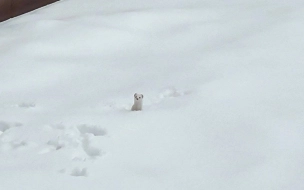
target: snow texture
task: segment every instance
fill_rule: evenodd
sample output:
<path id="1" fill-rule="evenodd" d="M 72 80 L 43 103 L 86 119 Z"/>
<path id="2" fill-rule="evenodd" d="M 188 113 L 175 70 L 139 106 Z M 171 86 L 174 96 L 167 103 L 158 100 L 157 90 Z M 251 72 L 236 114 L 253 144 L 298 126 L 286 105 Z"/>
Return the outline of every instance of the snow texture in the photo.
<path id="1" fill-rule="evenodd" d="M 171 0 L 167 1 L 153 0 L 113 0 L 62 0 L 56 3 L 10 20 L 0 23 L 0 173 L 1 189 L 8 190 L 65 190 L 69 189 L 80 190 L 203 190 L 304 190 L 304 63 L 304 2 L 299 0 L 282 1 L 272 0 L 223 0 Z M 144 93 L 143 111 L 131 112 L 134 92 Z"/>

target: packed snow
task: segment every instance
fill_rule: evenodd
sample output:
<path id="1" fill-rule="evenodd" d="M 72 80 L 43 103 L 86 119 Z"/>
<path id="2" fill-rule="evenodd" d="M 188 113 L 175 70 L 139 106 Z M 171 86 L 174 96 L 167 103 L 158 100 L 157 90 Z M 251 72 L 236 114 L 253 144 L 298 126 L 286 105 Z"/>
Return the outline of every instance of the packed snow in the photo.
<path id="1" fill-rule="evenodd" d="M 151 0 L 140 1 L 136 0 L 61 0 L 61 1 L 13 19 L 0 23 L 0 184 L 2 190 L 84 190 L 235 190 L 304 190 L 304 2 L 300 0 L 283 1 L 273 0 L 231 0 L 227 1 L 213 0 L 174 0 L 169 1 Z M 131 111 L 134 93 L 144 94 L 143 111 Z"/>

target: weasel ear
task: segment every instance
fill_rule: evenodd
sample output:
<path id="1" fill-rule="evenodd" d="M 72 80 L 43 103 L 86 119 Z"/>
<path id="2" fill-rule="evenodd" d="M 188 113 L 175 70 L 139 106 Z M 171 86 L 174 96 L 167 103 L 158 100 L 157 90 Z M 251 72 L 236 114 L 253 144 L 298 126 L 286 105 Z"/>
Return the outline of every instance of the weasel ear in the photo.
<path id="1" fill-rule="evenodd" d="M 136 94 L 135 92 L 134 97 L 136 97 L 137 93 Z"/>
<path id="2" fill-rule="evenodd" d="M 143 94 L 142 97 L 143 98 L 144 98 Z"/>

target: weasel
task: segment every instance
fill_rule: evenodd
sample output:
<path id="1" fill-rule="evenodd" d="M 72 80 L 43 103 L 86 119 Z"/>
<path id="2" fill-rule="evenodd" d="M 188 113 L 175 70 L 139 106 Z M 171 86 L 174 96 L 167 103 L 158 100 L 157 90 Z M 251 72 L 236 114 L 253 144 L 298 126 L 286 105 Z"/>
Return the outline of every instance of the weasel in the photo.
<path id="1" fill-rule="evenodd" d="M 142 105 L 143 95 L 141 94 L 135 93 L 134 96 L 134 104 L 131 109 L 133 111 L 141 111 L 142 109 Z"/>

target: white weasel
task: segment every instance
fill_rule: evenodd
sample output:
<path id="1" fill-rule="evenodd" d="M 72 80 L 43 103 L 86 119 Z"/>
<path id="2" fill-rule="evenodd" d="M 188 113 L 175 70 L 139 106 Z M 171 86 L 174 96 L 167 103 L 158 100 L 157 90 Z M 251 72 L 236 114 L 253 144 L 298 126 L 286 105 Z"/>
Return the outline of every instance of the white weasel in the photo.
<path id="1" fill-rule="evenodd" d="M 141 94 L 135 93 L 134 96 L 134 104 L 131 109 L 133 111 L 138 111 L 142 110 L 142 105 L 143 95 Z"/>

